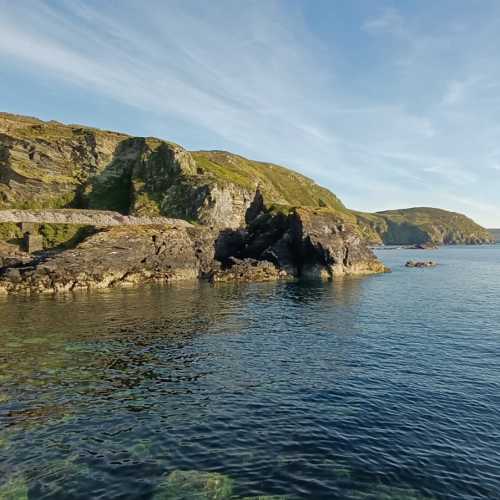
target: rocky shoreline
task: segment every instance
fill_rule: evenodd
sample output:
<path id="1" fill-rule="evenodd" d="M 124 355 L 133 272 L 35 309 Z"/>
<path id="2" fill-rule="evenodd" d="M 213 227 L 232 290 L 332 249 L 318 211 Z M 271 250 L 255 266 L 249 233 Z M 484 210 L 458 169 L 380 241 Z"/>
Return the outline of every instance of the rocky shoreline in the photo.
<path id="1" fill-rule="evenodd" d="M 184 221 L 171 220 L 169 225 L 123 225 L 104 228 L 89 236 L 73 248 L 40 253 L 31 257 L 28 263 L 26 254 L 11 257 L 0 269 L 0 293 L 26 293 L 65 292 L 74 290 L 136 285 L 153 282 L 159 283 L 199 279 L 213 282 L 230 281 L 264 281 L 297 278 L 311 278 L 330 279 L 343 275 L 380 273 L 386 270 L 356 232 L 328 211 L 301 208 L 286 213 L 273 213 L 263 210 L 243 228 L 235 229 L 188 224 Z"/>

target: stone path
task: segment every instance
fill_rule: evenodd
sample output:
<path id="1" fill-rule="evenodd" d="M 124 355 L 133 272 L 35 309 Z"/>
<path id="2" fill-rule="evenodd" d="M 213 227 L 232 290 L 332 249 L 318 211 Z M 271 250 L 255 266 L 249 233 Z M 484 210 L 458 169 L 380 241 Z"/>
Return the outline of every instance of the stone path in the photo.
<path id="1" fill-rule="evenodd" d="M 87 210 L 79 209 L 22 210 L 14 209 L 9 210 L 0 210 L 0 223 L 18 223 L 47 224 L 70 224 L 87 225 L 99 227 L 103 227 L 125 225 L 172 225 L 178 227 L 191 227 L 192 225 L 186 221 L 179 219 L 175 219 L 163 217 L 131 216 L 126 216 L 114 211 Z"/>

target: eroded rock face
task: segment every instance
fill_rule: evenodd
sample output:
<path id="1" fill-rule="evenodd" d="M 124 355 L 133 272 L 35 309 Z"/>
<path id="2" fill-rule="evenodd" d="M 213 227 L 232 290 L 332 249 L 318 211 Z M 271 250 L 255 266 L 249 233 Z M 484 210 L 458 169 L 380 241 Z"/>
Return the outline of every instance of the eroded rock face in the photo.
<path id="1" fill-rule="evenodd" d="M 327 211 L 315 210 L 297 209 L 292 216 L 292 226 L 295 238 L 298 242 L 297 249 L 299 253 L 300 270 L 301 276 L 328 278 L 351 274 L 368 274 L 384 272 L 385 268 L 368 247 L 366 243 L 353 228 L 343 222 Z"/>
<path id="2" fill-rule="evenodd" d="M 348 225 L 333 212 L 329 210 L 300 208 L 289 211 L 276 213 L 264 212 L 250 224 L 247 231 L 227 232 L 221 236 L 223 244 L 219 241 L 222 250 L 217 251 L 221 261 L 230 254 L 241 259 L 247 258 L 270 262 L 290 276 L 329 279 L 338 276 L 352 274 L 367 274 L 384 272 L 385 268 L 368 247 L 366 243 L 359 235 L 355 228 Z"/>
<path id="3" fill-rule="evenodd" d="M 124 226 L 107 229 L 91 236 L 75 248 L 50 256 L 33 266 L 4 268 L 0 277 L 0 291 L 9 293 L 22 292 L 56 292 L 137 284 L 151 282 L 165 282 L 196 279 L 207 275 L 212 271 L 214 263 L 214 236 L 210 230 L 203 228 L 148 226 Z"/>
<path id="4" fill-rule="evenodd" d="M 262 213 L 245 229 L 223 231 L 205 226 L 192 226 L 183 221 L 169 225 L 125 225 L 112 227 L 91 235 L 74 248 L 43 256 L 37 256 L 37 260 L 27 264 L 22 259 L 5 265 L 0 273 L 0 292 L 9 293 L 57 292 L 138 284 L 150 282 L 168 282 L 182 280 L 209 279 L 213 281 L 266 281 L 297 277 L 330 279 L 347 274 L 365 274 L 383 272 L 384 268 L 354 229 L 349 227 L 328 210 L 295 209 L 287 213 Z"/>

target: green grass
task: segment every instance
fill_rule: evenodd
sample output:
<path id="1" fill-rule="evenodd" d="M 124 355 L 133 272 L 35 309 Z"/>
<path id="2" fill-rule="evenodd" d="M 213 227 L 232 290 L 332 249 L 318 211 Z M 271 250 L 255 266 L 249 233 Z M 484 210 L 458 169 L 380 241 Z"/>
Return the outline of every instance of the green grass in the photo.
<path id="1" fill-rule="evenodd" d="M 429 242 L 459 242 L 477 239 L 488 241 L 491 236 L 486 230 L 467 217 L 461 214 L 440 209 L 425 207 L 418 207 L 406 209 L 381 211 L 371 214 L 360 212 L 353 212 L 356 216 L 364 234 L 371 242 L 390 244 L 413 244 Z"/>
<path id="2" fill-rule="evenodd" d="M 258 186 L 268 204 L 333 208 L 342 211 L 347 211 L 340 200 L 328 190 L 318 185 L 308 178 L 289 169 L 273 164 L 249 160 L 240 156 L 225 152 L 213 151 L 199 151 L 191 153 L 196 161 L 200 174 L 212 179 L 215 183 L 226 184 L 230 183 L 252 192 Z"/>

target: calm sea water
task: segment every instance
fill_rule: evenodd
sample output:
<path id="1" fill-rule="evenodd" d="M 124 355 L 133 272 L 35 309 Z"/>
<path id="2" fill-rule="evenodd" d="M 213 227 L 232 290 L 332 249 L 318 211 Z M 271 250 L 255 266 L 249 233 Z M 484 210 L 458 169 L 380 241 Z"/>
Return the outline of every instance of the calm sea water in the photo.
<path id="1" fill-rule="evenodd" d="M 451 247 L 434 251 L 382 250 L 377 253 L 394 270 L 391 274 L 326 283 L 291 283 L 209 286 L 186 285 L 107 291 L 62 296 L 0 298 L 0 484 L 24 485 L 30 499 L 49 498 L 102 499 L 151 498 L 163 476 L 176 469 L 218 472 L 234 478 L 236 496 L 286 494 L 293 498 L 401 499 L 406 498 L 500 498 L 500 245 L 476 248 Z M 441 265 L 433 269 L 405 269 L 403 263 L 412 258 L 437 260 Z"/>

